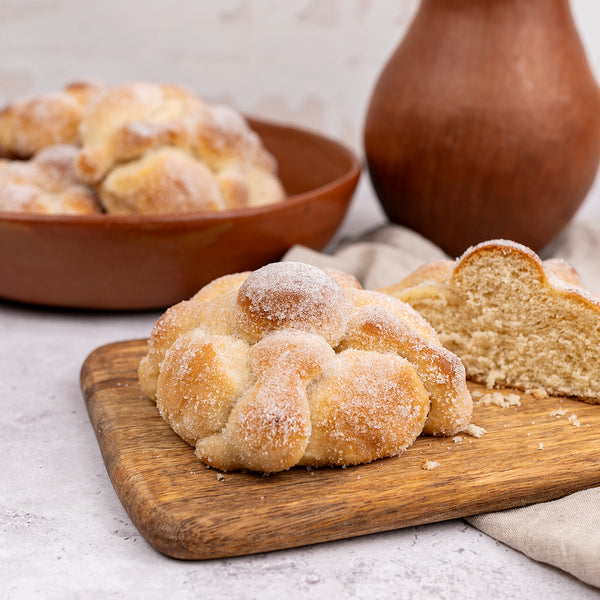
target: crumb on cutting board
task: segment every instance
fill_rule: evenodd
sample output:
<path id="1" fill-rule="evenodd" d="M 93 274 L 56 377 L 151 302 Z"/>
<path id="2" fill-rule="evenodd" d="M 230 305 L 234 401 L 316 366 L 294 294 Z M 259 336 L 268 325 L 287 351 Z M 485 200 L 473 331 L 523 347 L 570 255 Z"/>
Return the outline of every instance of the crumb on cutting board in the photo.
<path id="1" fill-rule="evenodd" d="M 480 438 L 485 434 L 488 432 L 483 428 L 472 423 L 471 422 L 465 431 L 467 434 L 473 437 Z"/>
<path id="2" fill-rule="evenodd" d="M 497 391 L 484 393 L 472 396 L 477 399 L 476 404 L 480 406 L 488 406 L 493 405 L 505 408 L 516 406 L 521 406 L 520 396 L 518 394 L 510 393 L 506 395 L 499 391 Z"/>
<path id="3" fill-rule="evenodd" d="M 549 416 L 559 418 L 565 415 L 568 411 L 569 410 L 559 406 L 559 407 L 551 411 L 550 410 Z"/>
<path id="4" fill-rule="evenodd" d="M 440 465 L 440 463 L 436 461 L 427 460 L 422 466 L 421 468 L 425 470 L 430 470 L 434 469 Z"/>
<path id="5" fill-rule="evenodd" d="M 549 412 L 549 416 L 559 418 L 566 415 L 569 410 L 559 406 L 559 407 Z M 581 425 L 576 414 L 572 414 L 567 417 L 568 422 L 575 427 L 580 427 Z"/>

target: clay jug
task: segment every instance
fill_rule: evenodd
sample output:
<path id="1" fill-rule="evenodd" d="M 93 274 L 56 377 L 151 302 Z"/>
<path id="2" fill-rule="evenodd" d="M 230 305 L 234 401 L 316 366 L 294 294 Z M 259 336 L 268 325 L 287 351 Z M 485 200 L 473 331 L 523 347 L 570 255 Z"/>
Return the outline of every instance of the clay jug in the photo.
<path id="1" fill-rule="evenodd" d="M 411 26 L 384 69 L 372 94 L 364 129 L 365 156 L 374 188 L 389 219 L 419 232 L 455 257 L 470 245 L 486 239 L 503 238 L 519 241 L 539 251 L 561 231 L 581 205 L 594 179 L 600 155 L 600 95 L 573 22 L 568 0 L 423 0 Z"/>

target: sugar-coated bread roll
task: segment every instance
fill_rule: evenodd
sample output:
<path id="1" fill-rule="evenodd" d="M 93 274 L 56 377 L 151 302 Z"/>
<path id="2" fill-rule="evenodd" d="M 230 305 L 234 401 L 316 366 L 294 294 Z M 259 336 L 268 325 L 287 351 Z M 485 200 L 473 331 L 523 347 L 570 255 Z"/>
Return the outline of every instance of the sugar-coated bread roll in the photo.
<path id="1" fill-rule="evenodd" d="M 62 91 L 43 94 L 26 100 L 12 102 L 0 111 L 0 156 L 23 159 L 29 158 L 42 149 L 52 145 L 60 144 L 79 145 L 79 126 L 85 112 L 95 101 L 103 89 L 100 85 L 84 83 L 73 83 L 66 86 Z"/>
<path id="2" fill-rule="evenodd" d="M 77 169 L 81 178 L 89 184 L 99 183 L 116 164 L 138 158 L 148 151 L 164 145 L 183 146 L 190 144 L 188 129 L 190 121 L 203 104 L 193 93 L 179 86 L 166 84 L 162 85 L 145 82 L 133 82 L 114 87 L 107 88 L 95 108 L 87 113 L 81 124 L 81 135 L 82 149 L 77 160 Z"/>
<path id="3" fill-rule="evenodd" d="M 584 288 L 576 271 L 565 262 L 557 259 L 542 261 L 530 248 L 505 240 L 491 240 L 470 248 L 456 261 L 442 261 L 424 265 L 399 283 L 380 290 L 410 304 L 432 324 L 444 345 L 461 358 L 469 378 L 493 387 L 501 384 L 527 390 L 540 389 L 552 395 L 572 396 L 594 403 L 600 403 L 600 298 Z"/>
<path id="4" fill-rule="evenodd" d="M 80 183 L 73 171 L 73 163 L 77 150 L 73 145 L 56 145 L 47 147 L 36 154 L 32 159 L 24 161 L 16 160 L 0 159 L 0 211 L 46 214 L 60 214 L 83 215 L 100 213 L 101 209 L 92 190 Z"/>
<path id="5" fill-rule="evenodd" d="M 99 187 L 99 193 L 105 210 L 112 214 L 157 214 L 186 213 L 202 210 L 217 211 L 225 208 L 217 182 L 211 171 L 203 164 L 177 148 L 164 147 L 144 154 L 141 158 L 123 164 L 112 169 Z"/>
<path id="6" fill-rule="evenodd" d="M 232 210 L 264 206 L 285 200 L 286 193 L 278 176 L 276 160 L 241 113 L 230 107 L 206 103 L 181 85 L 128 82 L 118 86 L 72 83 L 60 92 L 43 94 L 31 99 L 12 103 L 0 111 L 0 157 L 25 160 L 51 146 L 67 144 L 77 148 L 71 179 L 79 185 L 92 188 L 104 212 L 115 214 L 178 214 L 194 212 Z M 10 188 L 4 193 L 6 210 L 17 210 L 43 212 L 42 208 L 52 204 L 48 198 L 40 199 L 37 191 Z M 63 210 L 54 197 L 55 212 L 73 212 L 69 202 L 65 201 Z"/>
<path id="7" fill-rule="evenodd" d="M 276 162 L 240 113 L 229 107 L 206 104 L 185 88 L 174 85 L 133 82 L 107 89 L 92 111 L 87 113 L 81 124 L 82 148 L 75 164 L 82 181 L 98 186 L 99 197 L 109 212 L 143 214 L 233 209 L 269 204 L 283 200 L 286 195 L 276 173 Z"/>
<path id="8" fill-rule="evenodd" d="M 195 446 L 197 456 L 208 465 L 224 470 L 247 469 L 270 474 L 295 466 L 352 465 L 400 454 L 422 433 L 450 436 L 468 427 L 473 402 L 466 387 L 465 372 L 460 360 L 441 345 L 432 327 L 409 306 L 386 295 L 362 289 L 357 280 L 347 274 L 293 262 L 273 263 L 255 271 L 225 276 L 210 283 L 189 300 L 170 307 L 156 323 L 138 371 L 141 387 L 156 403 L 160 413 L 182 439 Z"/>

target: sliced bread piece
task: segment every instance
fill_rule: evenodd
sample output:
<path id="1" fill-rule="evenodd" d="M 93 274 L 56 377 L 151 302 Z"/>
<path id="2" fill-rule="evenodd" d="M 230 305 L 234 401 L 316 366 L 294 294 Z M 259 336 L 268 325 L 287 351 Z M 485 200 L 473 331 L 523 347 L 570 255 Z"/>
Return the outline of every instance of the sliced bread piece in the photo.
<path id="1" fill-rule="evenodd" d="M 600 298 L 584 288 L 576 271 L 564 261 L 553 259 L 542 261 L 530 248 L 505 240 L 491 240 L 470 248 L 456 261 L 440 261 L 424 265 L 398 283 L 379 290 L 410 304 L 428 320 L 436 330 L 444 346 L 461 358 L 469 378 L 492 387 L 503 385 L 528 390 L 543 390 L 551 395 L 573 396 L 593 403 L 600 403 Z"/>

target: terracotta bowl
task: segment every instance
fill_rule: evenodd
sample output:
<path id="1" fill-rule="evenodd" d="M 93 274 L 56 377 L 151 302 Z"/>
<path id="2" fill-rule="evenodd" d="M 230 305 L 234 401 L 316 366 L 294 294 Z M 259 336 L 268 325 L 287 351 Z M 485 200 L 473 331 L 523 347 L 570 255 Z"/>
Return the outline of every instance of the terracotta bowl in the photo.
<path id="1" fill-rule="evenodd" d="M 26 303 L 73 308 L 120 310 L 164 308 L 189 297 L 205 284 L 224 274 L 255 269 L 267 263 L 279 260 L 292 245 L 301 244 L 314 249 L 323 249 L 339 227 L 349 205 L 360 175 L 360 165 L 352 152 L 336 142 L 300 129 L 250 119 L 250 123 L 279 162 L 279 174 L 288 195 L 285 201 L 274 205 L 243 210 L 181 215 L 137 216 L 96 215 L 92 216 L 55 216 L 0 213 L 0 297 Z"/>

